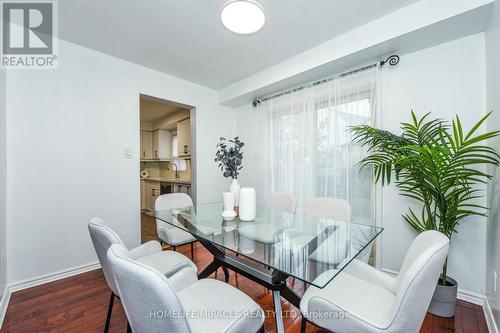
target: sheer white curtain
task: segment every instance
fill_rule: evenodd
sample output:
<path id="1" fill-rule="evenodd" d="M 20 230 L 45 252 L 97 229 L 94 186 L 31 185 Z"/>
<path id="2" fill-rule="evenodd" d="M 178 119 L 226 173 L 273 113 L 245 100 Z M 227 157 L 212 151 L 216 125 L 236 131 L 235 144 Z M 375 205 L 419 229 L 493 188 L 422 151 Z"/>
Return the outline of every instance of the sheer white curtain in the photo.
<path id="1" fill-rule="evenodd" d="M 263 193 L 276 192 L 290 192 L 296 197 L 299 211 L 313 197 L 332 197 L 346 200 L 351 203 L 353 211 L 353 219 L 359 222 L 371 222 L 373 213 L 373 186 L 371 170 L 360 170 L 356 164 L 366 155 L 366 149 L 352 142 L 352 135 L 348 130 L 349 126 L 364 124 L 372 124 L 375 116 L 378 75 L 378 67 L 374 66 L 348 75 L 333 77 L 318 84 L 312 84 L 290 93 L 261 102 L 259 110 L 261 138 L 260 153 L 262 182 L 261 186 Z"/>

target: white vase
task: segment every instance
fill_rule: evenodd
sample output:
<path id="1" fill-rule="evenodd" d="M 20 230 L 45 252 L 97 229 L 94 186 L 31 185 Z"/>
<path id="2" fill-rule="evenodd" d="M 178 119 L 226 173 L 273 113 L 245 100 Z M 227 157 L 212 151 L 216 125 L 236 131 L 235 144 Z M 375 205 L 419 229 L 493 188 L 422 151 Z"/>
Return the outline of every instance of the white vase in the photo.
<path id="1" fill-rule="evenodd" d="M 225 192 L 221 195 L 223 195 L 223 207 L 224 211 L 233 211 L 234 209 L 234 202 L 235 198 L 234 193 L 230 192 Z"/>
<path id="2" fill-rule="evenodd" d="M 254 188 L 246 187 L 245 188 L 241 188 L 240 193 L 239 219 L 242 221 L 253 221 L 256 216 L 256 193 Z"/>
<path id="3" fill-rule="evenodd" d="M 221 215 L 225 221 L 233 220 L 237 215 L 234 209 L 234 200 L 235 198 L 234 193 L 230 192 L 224 192 L 223 195 L 223 211 Z"/>
<path id="4" fill-rule="evenodd" d="M 229 191 L 233 193 L 235 198 L 234 203 L 235 207 L 239 206 L 239 199 L 240 189 L 241 187 L 237 180 L 238 179 L 233 179 L 229 189 Z"/>

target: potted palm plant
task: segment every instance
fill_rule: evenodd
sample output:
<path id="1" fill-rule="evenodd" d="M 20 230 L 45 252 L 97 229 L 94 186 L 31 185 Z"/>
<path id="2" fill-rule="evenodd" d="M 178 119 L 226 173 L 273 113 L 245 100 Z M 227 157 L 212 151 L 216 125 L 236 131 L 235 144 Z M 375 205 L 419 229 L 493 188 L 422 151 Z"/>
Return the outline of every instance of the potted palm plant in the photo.
<path id="1" fill-rule="evenodd" d="M 498 165 L 500 161 L 500 155 L 485 142 L 500 135 L 500 131 L 481 133 L 478 130 L 490 114 L 482 118 L 468 131 L 464 131 L 458 116 L 450 123 L 441 119 L 428 120 L 429 113 L 419 118 L 412 112 L 412 120 L 408 123 L 402 123 L 402 133 L 398 135 L 366 125 L 355 126 L 350 129 L 353 133 L 353 140 L 368 148 L 368 155 L 359 163 L 361 167 L 373 167 L 375 181 L 385 185 L 394 182 L 402 195 L 418 201 L 422 207 L 420 213 L 410 209 L 401 217 L 418 233 L 428 230 L 440 231 L 451 239 L 459 224 L 464 218 L 475 215 L 486 216 L 487 208 L 476 203 L 484 194 L 479 185 L 484 184 L 492 178 L 485 170 L 484 166 L 489 164 Z M 447 261 L 446 261 L 428 312 L 448 318 L 454 315 L 458 285 L 456 281 L 447 276 Z"/>

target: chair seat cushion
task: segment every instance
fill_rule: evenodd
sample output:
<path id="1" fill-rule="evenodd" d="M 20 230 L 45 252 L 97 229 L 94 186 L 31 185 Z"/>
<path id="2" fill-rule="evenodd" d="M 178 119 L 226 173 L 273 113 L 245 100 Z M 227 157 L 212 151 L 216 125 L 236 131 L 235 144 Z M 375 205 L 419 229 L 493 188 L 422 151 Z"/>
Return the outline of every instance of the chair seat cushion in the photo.
<path id="1" fill-rule="evenodd" d="M 342 232 L 337 230 L 331 235 L 325 239 L 320 239 L 321 243 L 315 251 L 311 255 L 309 258 L 311 260 L 332 265 L 337 265 L 346 259 L 348 251 L 348 237 Z"/>
<path id="2" fill-rule="evenodd" d="M 240 227 L 238 231 L 240 235 L 246 238 L 263 243 L 268 244 L 273 244 L 277 242 L 277 238 L 282 231 L 283 231 L 284 227 L 274 225 L 270 224 L 249 222 L 252 225 L 245 225 Z"/>
<path id="3" fill-rule="evenodd" d="M 322 289 L 311 286 L 305 293 L 301 300 L 300 307 L 302 313 L 312 322 L 320 326 L 333 331 L 338 331 L 336 324 L 339 320 L 332 319 L 336 315 L 332 312 L 342 311 L 349 314 L 350 319 L 356 318 L 376 327 L 381 328 L 386 327 L 390 321 L 390 318 L 395 298 L 395 295 L 383 288 L 375 284 L 341 271 L 337 275 L 333 280 Z M 321 313 L 330 313 L 330 318 L 321 318 Z M 328 271 L 322 274 L 332 275 Z M 317 278 L 322 278 L 321 275 Z"/>
<path id="4" fill-rule="evenodd" d="M 257 332 L 262 325 L 264 320 L 264 315 L 261 307 L 249 297 L 237 289 L 227 284 L 215 279 L 202 279 L 178 293 L 178 297 L 184 309 L 190 309 L 187 318 L 192 333 L 201 333 L 210 332 L 212 333 L 223 332 L 227 333 L 246 332 L 252 333 Z"/>
<path id="5" fill-rule="evenodd" d="M 172 246 L 179 246 L 190 243 L 197 240 L 188 232 L 180 229 L 176 227 L 171 227 L 169 228 L 158 228 L 158 235 L 161 240 Z"/>
<path id="6" fill-rule="evenodd" d="M 166 276 L 172 284 L 176 291 L 180 291 L 197 280 L 197 266 L 187 257 L 180 253 L 173 251 L 163 251 L 136 259 L 140 263 L 153 268 L 157 270 Z"/>

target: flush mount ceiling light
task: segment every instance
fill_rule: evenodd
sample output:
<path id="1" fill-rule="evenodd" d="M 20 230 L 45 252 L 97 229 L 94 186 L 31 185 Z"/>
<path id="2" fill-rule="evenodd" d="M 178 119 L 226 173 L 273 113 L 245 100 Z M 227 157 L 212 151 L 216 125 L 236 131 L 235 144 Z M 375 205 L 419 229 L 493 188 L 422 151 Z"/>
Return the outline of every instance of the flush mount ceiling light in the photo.
<path id="1" fill-rule="evenodd" d="M 246 35 L 256 33 L 263 28 L 265 21 L 265 14 L 261 5 L 255 1 L 251 0 L 236 0 L 227 2 L 221 12 L 221 21 L 225 28 L 234 33 Z"/>

